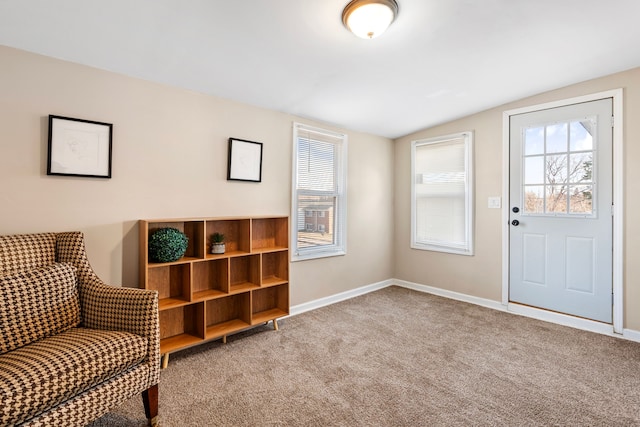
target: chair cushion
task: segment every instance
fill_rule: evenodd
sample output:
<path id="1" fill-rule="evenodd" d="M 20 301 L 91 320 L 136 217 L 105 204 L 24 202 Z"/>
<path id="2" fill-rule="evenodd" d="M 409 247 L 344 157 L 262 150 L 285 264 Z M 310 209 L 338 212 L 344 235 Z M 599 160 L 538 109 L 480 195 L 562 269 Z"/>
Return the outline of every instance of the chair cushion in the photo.
<path id="1" fill-rule="evenodd" d="M 8 235 L 0 236 L 0 276 L 9 275 L 22 271 L 27 271 L 47 266 L 55 263 L 56 247 L 56 233 L 40 233 L 36 234 Z"/>
<path id="2" fill-rule="evenodd" d="M 19 348 L 40 339 L 65 331 L 78 325 L 81 321 L 79 301 L 75 267 L 68 264 L 54 264 L 47 267 L 6 276 L 0 276 L 0 354 Z"/>
<path id="3" fill-rule="evenodd" d="M 140 336 L 126 332 L 106 331 L 84 328 L 73 328 L 67 331 L 30 344 L 0 356 L 0 425 L 11 425 L 21 423 L 50 409 L 74 396 L 95 386 L 127 370 L 143 361 L 147 352 L 147 340 Z"/>

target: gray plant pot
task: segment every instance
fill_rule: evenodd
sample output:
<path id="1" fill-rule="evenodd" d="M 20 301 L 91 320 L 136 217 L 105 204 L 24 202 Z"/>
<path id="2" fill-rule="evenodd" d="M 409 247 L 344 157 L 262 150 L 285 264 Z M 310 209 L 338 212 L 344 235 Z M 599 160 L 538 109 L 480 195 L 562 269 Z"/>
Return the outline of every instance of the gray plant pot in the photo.
<path id="1" fill-rule="evenodd" d="M 211 253 L 214 254 L 221 254 L 225 253 L 225 243 L 213 243 L 211 246 Z"/>

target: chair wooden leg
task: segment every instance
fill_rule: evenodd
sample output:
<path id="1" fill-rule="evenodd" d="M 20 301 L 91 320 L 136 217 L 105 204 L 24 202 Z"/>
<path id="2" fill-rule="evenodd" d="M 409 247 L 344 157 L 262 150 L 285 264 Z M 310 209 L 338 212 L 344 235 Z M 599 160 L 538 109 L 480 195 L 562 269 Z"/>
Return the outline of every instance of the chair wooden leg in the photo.
<path id="1" fill-rule="evenodd" d="M 148 389 L 142 392 L 142 395 L 146 418 L 148 419 L 150 426 L 158 426 L 158 383 Z"/>

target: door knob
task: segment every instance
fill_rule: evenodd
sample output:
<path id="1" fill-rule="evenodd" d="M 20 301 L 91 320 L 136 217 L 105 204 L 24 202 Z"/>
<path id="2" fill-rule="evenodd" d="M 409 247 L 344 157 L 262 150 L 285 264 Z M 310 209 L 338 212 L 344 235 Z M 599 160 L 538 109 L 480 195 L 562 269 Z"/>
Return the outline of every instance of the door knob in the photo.
<path id="1" fill-rule="evenodd" d="M 519 212 L 519 208 L 517 207 L 513 207 L 512 210 L 514 213 L 518 213 Z"/>
<path id="2" fill-rule="evenodd" d="M 519 225 L 519 221 L 518 220 L 514 220 L 510 223 L 514 226 L 518 226 Z"/>

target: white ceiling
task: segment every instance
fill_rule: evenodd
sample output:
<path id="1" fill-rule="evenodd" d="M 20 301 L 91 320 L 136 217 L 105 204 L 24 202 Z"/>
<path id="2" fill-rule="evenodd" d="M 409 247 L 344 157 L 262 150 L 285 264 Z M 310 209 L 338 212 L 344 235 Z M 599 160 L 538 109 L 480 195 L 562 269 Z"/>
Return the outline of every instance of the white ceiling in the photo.
<path id="1" fill-rule="evenodd" d="M 524 97 L 577 82 L 640 66 L 640 0 L 399 0 L 400 14 L 386 33 L 373 40 L 358 39 L 342 26 L 341 13 L 347 0 L 0 0 L 0 44 L 149 80 L 288 113 L 342 127 L 393 138 Z"/>

